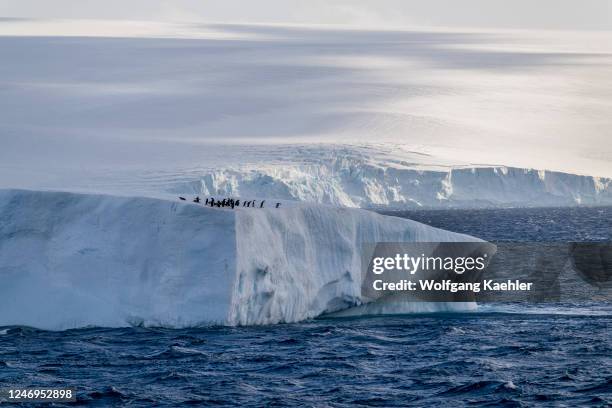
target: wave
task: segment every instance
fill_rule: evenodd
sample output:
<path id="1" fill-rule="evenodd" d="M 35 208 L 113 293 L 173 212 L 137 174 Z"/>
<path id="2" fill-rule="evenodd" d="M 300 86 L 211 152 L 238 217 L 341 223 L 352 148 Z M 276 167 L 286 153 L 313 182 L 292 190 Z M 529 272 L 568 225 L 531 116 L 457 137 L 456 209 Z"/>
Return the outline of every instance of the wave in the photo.
<path id="1" fill-rule="evenodd" d="M 572 316 L 612 316 L 612 308 L 608 303 L 594 304 L 590 303 L 576 304 L 516 304 L 501 303 L 497 304 L 484 304 L 478 305 L 478 312 L 481 313 L 521 314 L 526 315 L 549 315 Z"/>

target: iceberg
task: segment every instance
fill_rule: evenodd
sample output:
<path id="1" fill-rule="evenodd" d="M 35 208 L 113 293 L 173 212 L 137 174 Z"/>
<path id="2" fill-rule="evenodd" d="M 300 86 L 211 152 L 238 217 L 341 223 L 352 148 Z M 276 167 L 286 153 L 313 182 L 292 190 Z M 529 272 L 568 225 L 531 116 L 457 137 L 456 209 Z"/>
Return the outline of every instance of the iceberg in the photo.
<path id="1" fill-rule="evenodd" d="M 181 327 L 218 324 L 245 325 L 296 322 L 325 315 L 355 315 L 473 308 L 474 304 L 385 304 L 384 297 L 370 303 L 361 296 L 360 246 L 364 243 L 378 242 L 481 241 L 472 237 L 434 228 L 409 220 L 380 215 L 366 210 L 302 204 L 284 208 L 228 210 L 163 199 L 27 190 L 0 190 L 0 325 L 23 325 L 56 330 L 88 326 L 120 327 L 130 325 Z"/>

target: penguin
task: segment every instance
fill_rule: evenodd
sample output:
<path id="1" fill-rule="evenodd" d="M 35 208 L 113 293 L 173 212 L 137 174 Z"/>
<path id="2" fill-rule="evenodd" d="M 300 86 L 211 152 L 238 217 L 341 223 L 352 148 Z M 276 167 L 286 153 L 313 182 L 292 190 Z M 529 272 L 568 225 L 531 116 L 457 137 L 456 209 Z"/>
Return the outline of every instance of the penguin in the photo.
<path id="1" fill-rule="evenodd" d="M 181 201 L 185 201 L 187 200 L 183 197 L 179 196 L 179 198 Z"/>
<path id="2" fill-rule="evenodd" d="M 282 203 L 278 202 L 277 201 L 276 206 L 275 208 L 279 208 L 281 204 Z"/>
<path id="3" fill-rule="evenodd" d="M 199 196 L 196 196 L 194 200 L 192 201 L 196 203 L 200 203 L 200 199 Z"/>
<path id="4" fill-rule="evenodd" d="M 259 208 L 263 208 L 264 206 L 265 201 L 264 199 L 261 203 Z"/>

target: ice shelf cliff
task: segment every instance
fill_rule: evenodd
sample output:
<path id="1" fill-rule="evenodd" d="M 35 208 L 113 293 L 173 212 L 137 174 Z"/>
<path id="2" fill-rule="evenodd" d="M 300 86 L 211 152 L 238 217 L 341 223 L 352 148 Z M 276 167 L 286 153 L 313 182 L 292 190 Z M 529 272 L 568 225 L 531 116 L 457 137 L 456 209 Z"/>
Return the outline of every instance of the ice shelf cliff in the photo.
<path id="1" fill-rule="evenodd" d="M 208 195 L 227 195 L 253 197 L 273 197 L 281 199 L 354 207 L 369 208 L 383 207 L 387 209 L 428 208 L 533 207 L 591 205 L 612 205 L 612 179 L 540 170 L 505 167 L 474 167 L 428 170 L 403 167 L 387 167 L 352 159 L 336 159 L 311 165 L 264 166 L 260 168 L 211 171 L 188 183 L 176 185 L 172 191 Z"/>

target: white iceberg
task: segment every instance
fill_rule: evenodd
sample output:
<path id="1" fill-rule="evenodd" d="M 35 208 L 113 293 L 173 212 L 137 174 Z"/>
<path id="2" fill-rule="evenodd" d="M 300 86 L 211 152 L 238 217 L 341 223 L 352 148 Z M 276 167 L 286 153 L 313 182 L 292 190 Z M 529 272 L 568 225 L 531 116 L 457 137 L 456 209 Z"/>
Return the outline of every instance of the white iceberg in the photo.
<path id="1" fill-rule="evenodd" d="M 241 325 L 295 322 L 332 313 L 354 314 L 444 310 L 471 308 L 473 304 L 453 304 L 385 305 L 383 298 L 364 308 L 361 292 L 360 252 L 362 242 L 471 241 L 475 238 L 438 229 L 405 219 L 384 216 L 365 210 L 306 205 L 287 208 L 225 210 L 177 201 L 82 194 L 0 189 L 0 325 L 23 325 L 56 330 L 92 325 L 114 327 L 138 324 L 177 327 L 213 324 Z"/>

